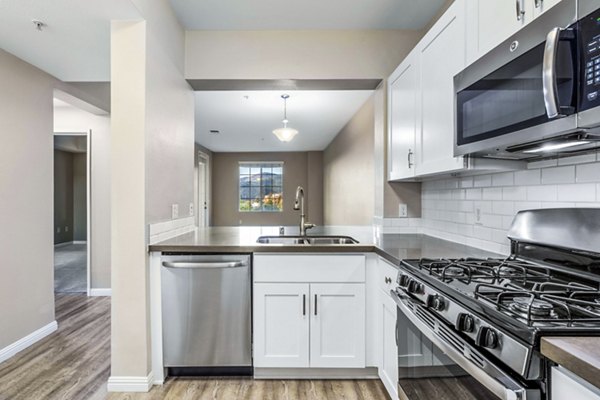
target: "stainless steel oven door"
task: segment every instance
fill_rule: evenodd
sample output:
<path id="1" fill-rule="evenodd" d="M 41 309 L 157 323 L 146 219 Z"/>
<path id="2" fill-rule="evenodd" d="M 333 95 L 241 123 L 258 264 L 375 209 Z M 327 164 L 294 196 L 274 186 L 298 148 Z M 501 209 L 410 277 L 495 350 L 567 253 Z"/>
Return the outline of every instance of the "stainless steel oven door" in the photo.
<path id="1" fill-rule="evenodd" d="M 397 339 L 399 356 L 399 392 L 404 394 L 409 400 L 490 400 L 494 399 L 511 400 L 538 400 L 542 397 L 540 390 L 527 388 L 498 367 L 445 324 L 431 312 L 406 295 L 392 291 L 391 294 L 398 307 Z"/>

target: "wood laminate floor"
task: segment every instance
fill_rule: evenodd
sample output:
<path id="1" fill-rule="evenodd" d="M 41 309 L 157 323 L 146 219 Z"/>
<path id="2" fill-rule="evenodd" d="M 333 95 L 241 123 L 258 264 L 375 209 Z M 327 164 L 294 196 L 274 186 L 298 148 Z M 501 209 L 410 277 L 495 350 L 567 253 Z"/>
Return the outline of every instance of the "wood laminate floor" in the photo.
<path id="1" fill-rule="evenodd" d="M 379 400 L 388 398 L 382 383 L 378 380 L 276 380 L 171 378 L 162 386 L 156 386 L 148 393 L 106 393 L 106 383 L 110 374 L 110 297 L 89 297 L 78 294 L 56 294 L 56 316 L 58 323 L 58 331 L 0 365 L 0 400 L 187 400 Z"/>

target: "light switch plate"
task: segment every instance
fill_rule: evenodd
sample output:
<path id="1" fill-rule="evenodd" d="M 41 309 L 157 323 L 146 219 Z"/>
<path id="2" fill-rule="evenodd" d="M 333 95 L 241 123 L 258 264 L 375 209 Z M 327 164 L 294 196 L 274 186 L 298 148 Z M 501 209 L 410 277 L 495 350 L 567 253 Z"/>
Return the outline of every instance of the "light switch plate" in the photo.
<path id="1" fill-rule="evenodd" d="M 189 203 L 189 216 L 194 216 L 194 205 L 193 203 Z"/>
<path id="2" fill-rule="evenodd" d="M 480 207 L 476 207 L 474 212 L 475 214 L 475 224 L 480 225 L 482 225 L 482 214 L 481 209 Z"/>
<path id="3" fill-rule="evenodd" d="M 172 204 L 172 219 L 177 219 L 179 216 L 178 204 Z"/>

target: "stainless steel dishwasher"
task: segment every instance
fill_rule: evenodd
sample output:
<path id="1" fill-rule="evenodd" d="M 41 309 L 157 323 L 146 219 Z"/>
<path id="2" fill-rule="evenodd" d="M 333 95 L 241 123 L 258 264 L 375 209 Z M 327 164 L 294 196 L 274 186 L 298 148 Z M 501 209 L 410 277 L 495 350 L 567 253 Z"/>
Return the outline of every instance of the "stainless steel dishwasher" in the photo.
<path id="1" fill-rule="evenodd" d="M 161 273 L 162 287 L 163 347 L 164 364 L 170 375 L 252 375 L 251 336 L 251 280 L 250 255 L 182 255 L 168 254 L 163 256 Z"/>

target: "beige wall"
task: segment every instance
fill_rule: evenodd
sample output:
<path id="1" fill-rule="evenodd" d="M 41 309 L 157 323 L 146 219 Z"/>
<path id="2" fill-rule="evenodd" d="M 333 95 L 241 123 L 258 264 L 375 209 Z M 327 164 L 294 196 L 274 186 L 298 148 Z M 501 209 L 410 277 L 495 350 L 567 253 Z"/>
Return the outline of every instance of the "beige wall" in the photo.
<path id="1" fill-rule="evenodd" d="M 53 266 L 53 163 L 52 106 L 53 90 L 57 82 L 53 77 L 0 49 L 0 70 L 3 77 L 0 81 L 0 134 L 3 142 L 0 148 L 0 214 L 0 252 L 3 258 L 0 268 L 0 350 L 54 321 Z"/>
<path id="2" fill-rule="evenodd" d="M 238 225 L 259 226 L 297 225 L 300 219 L 299 212 L 292 209 L 297 186 L 303 186 L 306 198 L 305 211 L 309 221 L 321 225 L 323 221 L 322 208 L 323 195 L 321 179 L 321 169 L 322 161 L 321 152 L 288 152 L 283 153 L 269 152 L 265 153 L 213 153 L 212 160 L 212 226 L 234 226 Z M 284 209 L 282 213 L 272 212 L 263 213 L 239 212 L 239 165 L 240 161 L 280 161 L 284 161 L 283 180 L 283 198 Z"/>
<path id="3" fill-rule="evenodd" d="M 68 152 L 58 150 L 54 150 L 54 244 L 69 242 L 73 241 L 74 228 L 73 201 L 74 203 L 73 190 L 73 154 Z M 68 227 L 68 231 L 64 228 Z"/>
<path id="4" fill-rule="evenodd" d="M 187 79 L 358 79 L 385 78 L 393 71 L 403 58 L 417 42 L 423 32 L 394 30 L 370 31 L 365 30 L 347 31 L 186 31 L 186 52 L 185 75 Z"/>
<path id="5" fill-rule="evenodd" d="M 73 240 L 78 241 L 88 241 L 87 234 L 87 154 L 83 153 L 73 154 Z"/>
<path id="6" fill-rule="evenodd" d="M 187 207 L 193 202 L 194 150 L 194 112 L 193 93 L 183 76 L 183 57 L 184 33 L 171 9 L 168 0 L 134 0 L 145 21 L 113 21 L 111 34 L 111 166 L 113 173 L 111 181 L 112 251 L 111 377 L 132 377 L 145 378 L 151 370 L 151 339 L 150 334 L 148 258 L 146 232 L 147 224 L 171 219 L 171 204 L 179 204 L 180 217 L 186 216 Z"/>
<path id="7" fill-rule="evenodd" d="M 323 165 L 324 195 L 324 217 L 326 225 L 372 225 L 374 214 L 375 183 L 374 158 L 374 100 L 371 96 L 324 151 Z"/>
<path id="8" fill-rule="evenodd" d="M 91 176 L 91 238 L 88 238 L 91 251 L 91 288 L 98 288 L 105 289 L 111 287 L 111 263 L 110 259 L 111 255 L 110 194 L 110 180 L 111 176 L 110 155 L 110 115 L 98 115 L 73 107 L 56 107 L 54 113 L 54 132 L 87 132 L 91 130 L 91 166 L 90 170 Z M 83 148 L 85 148 L 85 138 L 81 137 L 83 141 Z"/>

